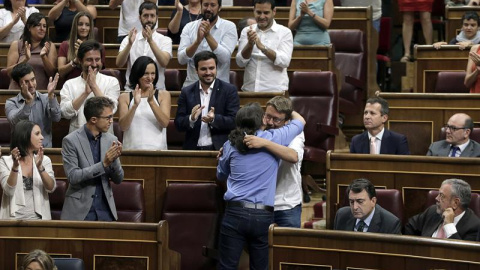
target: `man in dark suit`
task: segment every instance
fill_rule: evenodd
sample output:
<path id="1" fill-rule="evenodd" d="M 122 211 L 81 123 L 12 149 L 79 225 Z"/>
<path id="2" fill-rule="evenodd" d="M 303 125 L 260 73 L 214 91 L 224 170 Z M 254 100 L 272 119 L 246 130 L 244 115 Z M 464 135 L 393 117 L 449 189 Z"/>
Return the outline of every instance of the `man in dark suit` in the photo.
<path id="1" fill-rule="evenodd" d="M 363 117 L 364 125 L 367 131 L 353 137 L 350 146 L 350 153 L 373 154 L 385 154 L 410 155 L 407 139 L 404 135 L 385 129 L 385 124 L 388 120 L 389 106 L 387 101 L 379 97 L 375 97 L 367 100 Z"/>
<path id="2" fill-rule="evenodd" d="M 343 207 L 337 211 L 334 223 L 334 230 L 336 230 L 382 233 L 397 234 L 401 234 L 401 224 L 399 219 L 394 215 L 380 206 L 376 204 L 377 199 L 374 185 L 368 179 L 355 179 L 349 186 L 347 190 L 348 193 L 350 206 Z"/>
<path id="3" fill-rule="evenodd" d="M 209 51 L 204 51 L 194 55 L 194 62 L 199 81 L 183 88 L 178 100 L 178 107 L 175 119 L 175 125 L 178 131 L 186 131 L 185 141 L 183 145 L 183 149 L 188 150 L 219 150 L 227 140 L 231 130 L 235 128 L 235 117 L 239 107 L 239 99 L 236 87 L 233 85 L 216 78 L 217 58 L 215 54 Z"/>
<path id="4" fill-rule="evenodd" d="M 91 97 L 85 102 L 84 111 L 87 123 L 64 138 L 62 144 L 62 154 L 65 173 L 69 182 L 61 215 L 62 220 L 91 220 L 112 221 L 118 219 L 111 186 L 109 180 L 118 185 L 123 181 L 124 173 L 118 158 L 121 154 L 122 146 L 115 136 L 107 132 L 113 123 L 113 115 L 114 103 L 108 97 Z"/>
<path id="5" fill-rule="evenodd" d="M 431 144 L 426 156 L 460 157 L 480 157 L 480 144 L 470 139 L 470 135 L 472 132 L 475 124 L 469 115 L 462 113 L 457 113 L 452 116 L 444 127 L 446 136 L 445 140 L 438 141 Z"/>
<path id="6" fill-rule="evenodd" d="M 423 212 L 409 219 L 405 227 L 405 234 L 440 238 L 445 238 L 467 240 L 476 241 L 478 230 L 480 226 L 480 220 L 471 209 L 468 208 L 471 197 L 471 189 L 468 183 L 459 179 L 446 179 L 442 184 L 439 190 L 439 194 L 436 198 L 436 204 L 428 208 Z"/>

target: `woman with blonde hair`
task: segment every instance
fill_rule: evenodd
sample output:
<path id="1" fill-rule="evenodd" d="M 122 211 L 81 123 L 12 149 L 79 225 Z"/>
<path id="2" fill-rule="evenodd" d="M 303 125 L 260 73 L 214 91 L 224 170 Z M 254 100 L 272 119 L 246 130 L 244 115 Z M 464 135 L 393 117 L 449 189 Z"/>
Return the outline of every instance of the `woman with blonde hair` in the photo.
<path id="1" fill-rule="evenodd" d="M 54 263 L 54 261 L 46 252 L 42 250 L 37 249 L 32 251 L 23 258 L 22 264 L 19 268 L 19 270 L 57 270 L 57 268 Z"/>

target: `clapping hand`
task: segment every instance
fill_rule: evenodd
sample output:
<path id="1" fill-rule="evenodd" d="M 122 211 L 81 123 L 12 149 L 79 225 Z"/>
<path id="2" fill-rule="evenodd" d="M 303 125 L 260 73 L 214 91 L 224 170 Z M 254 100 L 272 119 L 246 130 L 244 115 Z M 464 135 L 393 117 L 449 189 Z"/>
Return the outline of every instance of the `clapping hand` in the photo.
<path id="1" fill-rule="evenodd" d="M 207 115 L 202 117 L 202 121 L 208 124 L 212 122 L 213 122 L 215 115 L 214 113 L 215 109 L 216 108 L 212 107 L 211 108 L 207 114 Z"/>
<path id="2" fill-rule="evenodd" d="M 40 55 L 41 57 L 45 56 L 49 56 L 48 55 L 50 49 L 51 43 L 49 42 L 45 42 L 45 43 L 42 49 L 41 50 Z"/>
<path id="3" fill-rule="evenodd" d="M 196 121 L 201 113 L 204 107 L 205 106 L 200 106 L 200 104 L 195 105 L 192 109 L 191 114 L 191 121 Z"/>
<path id="4" fill-rule="evenodd" d="M 52 77 L 49 78 L 49 82 L 47 86 L 48 95 L 49 97 L 53 97 L 54 91 L 57 85 L 59 77 L 59 73 L 56 73 L 53 79 Z"/>

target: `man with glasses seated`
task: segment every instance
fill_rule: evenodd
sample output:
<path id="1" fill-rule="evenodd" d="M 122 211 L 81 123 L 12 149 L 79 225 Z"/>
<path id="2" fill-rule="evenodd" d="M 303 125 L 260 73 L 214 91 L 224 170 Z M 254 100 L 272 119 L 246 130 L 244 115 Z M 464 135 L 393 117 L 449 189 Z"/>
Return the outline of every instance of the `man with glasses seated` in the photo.
<path id="1" fill-rule="evenodd" d="M 446 139 L 444 140 L 433 142 L 428 149 L 427 156 L 461 157 L 480 157 L 480 144 L 470 139 L 470 134 L 472 133 L 474 125 L 473 121 L 469 115 L 462 113 L 457 113 L 452 116 L 444 127 L 446 135 Z"/>

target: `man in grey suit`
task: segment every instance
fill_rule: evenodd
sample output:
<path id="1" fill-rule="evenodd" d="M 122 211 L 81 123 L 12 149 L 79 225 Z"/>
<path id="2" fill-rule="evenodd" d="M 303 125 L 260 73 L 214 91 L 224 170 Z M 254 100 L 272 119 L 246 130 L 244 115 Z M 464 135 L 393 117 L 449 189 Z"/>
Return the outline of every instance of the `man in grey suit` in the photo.
<path id="1" fill-rule="evenodd" d="M 431 143 L 426 156 L 460 157 L 480 157 L 480 144 L 470 139 L 470 134 L 472 133 L 474 125 L 473 121 L 469 115 L 462 113 L 457 113 L 450 118 L 445 126 L 444 126 L 447 139 Z"/>
<path id="2" fill-rule="evenodd" d="M 62 153 L 65 173 L 69 181 L 69 186 L 66 194 L 61 216 L 65 220 L 89 220 L 110 221 L 117 220 L 117 214 L 111 186 L 110 187 L 109 178 L 116 184 L 120 184 L 125 176 L 119 160 L 122 150 L 122 145 L 116 137 L 107 132 L 113 122 L 113 114 L 114 104 L 108 97 L 92 97 L 85 102 L 84 112 L 87 122 L 84 126 L 71 133 L 63 139 L 62 148 Z"/>
<path id="3" fill-rule="evenodd" d="M 394 215 L 380 206 L 376 204 L 377 199 L 374 185 L 368 179 L 355 179 L 349 186 L 347 190 L 349 199 L 350 206 L 343 207 L 337 211 L 334 223 L 334 230 L 338 230 L 364 232 L 384 233 L 393 234 L 401 234 L 401 221 Z"/>

